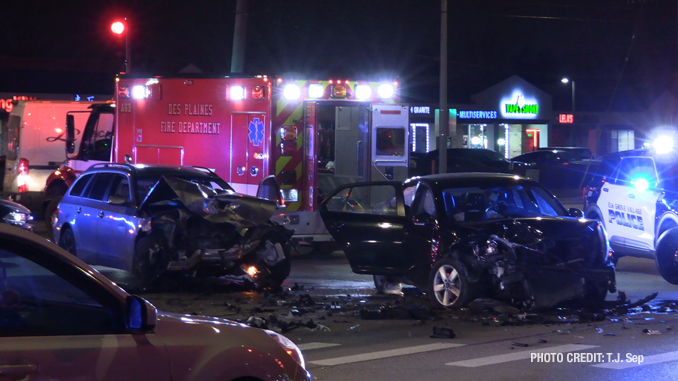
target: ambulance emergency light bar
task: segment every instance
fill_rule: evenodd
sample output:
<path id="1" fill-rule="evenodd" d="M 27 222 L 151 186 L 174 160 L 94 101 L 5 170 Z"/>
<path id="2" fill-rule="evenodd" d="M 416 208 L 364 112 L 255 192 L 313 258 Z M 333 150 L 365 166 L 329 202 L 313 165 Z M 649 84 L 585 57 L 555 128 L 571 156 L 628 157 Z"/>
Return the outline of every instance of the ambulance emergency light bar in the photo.
<path id="1" fill-rule="evenodd" d="M 333 99 L 345 99 L 350 97 L 349 90 L 351 85 L 351 81 L 347 81 L 337 80 L 339 81 L 329 80 L 327 88 L 321 83 L 311 83 L 305 86 L 305 93 L 308 98 L 319 99 L 325 97 L 325 93 L 329 88 L 329 97 Z M 283 86 L 282 96 L 289 100 L 299 100 L 302 96 L 302 90 L 298 84 L 294 83 L 288 83 Z M 372 89 L 371 85 L 356 83 L 353 88 L 353 97 L 358 100 L 369 100 L 372 96 Z M 377 95 L 382 99 L 389 99 L 395 97 L 397 83 L 381 83 L 377 88 Z M 282 83 L 283 80 L 279 78 L 277 83 Z"/>

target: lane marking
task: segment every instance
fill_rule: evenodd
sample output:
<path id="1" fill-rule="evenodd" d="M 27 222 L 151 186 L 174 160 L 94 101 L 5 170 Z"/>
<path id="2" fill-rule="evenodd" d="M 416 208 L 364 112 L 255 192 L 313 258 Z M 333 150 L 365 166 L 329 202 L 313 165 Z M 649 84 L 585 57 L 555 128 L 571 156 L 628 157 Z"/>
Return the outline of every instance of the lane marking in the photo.
<path id="1" fill-rule="evenodd" d="M 341 344 L 332 343 L 312 342 L 308 342 L 310 343 L 299 344 L 297 345 L 302 351 L 318 349 L 332 347 L 336 346 L 340 346 Z"/>
<path id="2" fill-rule="evenodd" d="M 433 351 L 458 347 L 465 346 L 465 344 L 436 343 L 434 344 L 430 344 L 383 351 L 374 352 L 356 355 L 346 356 L 315 361 L 311 361 L 307 362 L 315 365 L 328 366 L 340 365 L 387 358 Z"/>
<path id="3" fill-rule="evenodd" d="M 678 360 L 678 351 L 674 351 L 672 352 L 668 352 L 655 355 L 643 356 L 643 363 L 633 362 L 627 362 L 625 357 L 620 358 L 621 362 L 613 362 L 596 364 L 590 366 L 594 367 L 612 369 L 624 369 L 641 366 L 649 365 L 677 360 Z"/>
<path id="4" fill-rule="evenodd" d="M 599 346 L 587 345 L 569 344 L 565 345 L 514 352 L 506 354 L 485 357 L 447 363 L 444 365 L 468 367 L 477 367 L 496 364 L 513 361 L 528 359 L 530 358 L 532 353 L 560 353 L 584 350 L 598 347 Z"/>

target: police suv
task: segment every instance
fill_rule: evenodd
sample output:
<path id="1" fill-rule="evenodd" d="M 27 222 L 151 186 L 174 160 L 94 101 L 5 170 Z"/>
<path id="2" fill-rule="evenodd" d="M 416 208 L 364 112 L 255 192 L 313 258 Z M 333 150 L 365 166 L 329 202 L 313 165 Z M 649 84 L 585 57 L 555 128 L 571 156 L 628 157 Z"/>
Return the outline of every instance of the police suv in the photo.
<path id="1" fill-rule="evenodd" d="M 678 150 L 665 145 L 619 152 L 607 156 L 602 160 L 610 163 L 602 177 L 597 200 L 585 207 L 585 217 L 601 220 L 606 228 L 611 246 L 614 250 L 615 261 L 622 256 L 630 256 L 654 259 L 660 274 L 665 280 L 673 284 L 678 284 Z"/>

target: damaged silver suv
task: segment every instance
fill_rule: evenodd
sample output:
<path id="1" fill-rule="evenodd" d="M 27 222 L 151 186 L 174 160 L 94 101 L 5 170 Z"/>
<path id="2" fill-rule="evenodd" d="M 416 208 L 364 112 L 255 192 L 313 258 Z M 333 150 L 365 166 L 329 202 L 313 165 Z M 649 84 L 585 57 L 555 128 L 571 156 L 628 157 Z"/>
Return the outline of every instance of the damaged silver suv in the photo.
<path id="1" fill-rule="evenodd" d="M 237 193 L 222 179 L 210 170 L 196 167 L 151 165 L 134 165 L 105 163 L 92 166 L 74 182 L 59 205 L 52 224 L 55 242 L 68 251 L 90 264 L 105 266 L 130 271 L 133 280 L 129 287 L 135 290 L 148 289 L 160 275 L 169 272 L 180 272 L 193 276 L 218 276 L 259 289 L 279 287 L 289 274 L 291 249 L 289 239 L 293 232 L 269 220 L 276 210 L 276 201 Z"/>

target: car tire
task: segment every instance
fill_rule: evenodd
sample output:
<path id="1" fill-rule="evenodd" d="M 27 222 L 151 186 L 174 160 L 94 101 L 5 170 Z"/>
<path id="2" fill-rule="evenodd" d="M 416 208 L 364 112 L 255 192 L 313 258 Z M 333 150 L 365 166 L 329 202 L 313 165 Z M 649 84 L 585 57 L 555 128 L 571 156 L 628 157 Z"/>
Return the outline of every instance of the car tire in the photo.
<path id="1" fill-rule="evenodd" d="M 389 280 L 387 276 L 383 275 L 373 275 L 373 279 L 375 287 L 376 290 L 378 294 L 384 294 L 384 287 L 386 283 L 389 283 Z"/>
<path id="2" fill-rule="evenodd" d="M 655 258 L 658 271 L 662 277 L 668 282 L 675 285 L 678 285 L 678 227 L 674 227 L 662 233 L 657 242 L 655 249 Z"/>
<path id="3" fill-rule="evenodd" d="M 44 224 L 49 237 L 53 239 L 53 225 L 52 227 L 53 216 L 57 210 L 58 205 L 63 198 L 63 195 L 55 195 L 50 201 L 47 206 L 44 212 Z"/>
<path id="4" fill-rule="evenodd" d="M 151 247 L 149 244 L 150 240 L 141 238 L 136 241 L 131 270 L 132 280 L 130 286 L 133 292 L 140 292 L 149 291 L 152 287 L 153 282 L 157 277 L 150 264 L 150 253 Z"/>
<path id="5" fill-rule="evenodd" d="M 450 258 L 443 258 L 435 263 L 431 271 L 429 278 L 429 294 L 434 307 L 445 308 L 460 308 L 465 306 L 471 300 L 472 292 L 468 279 L 468 274 L 465 266 L 457 260 Z"/>
<path id="6" fill-rule="evenodd" d="M 586 306 L 592 309 L 601 309 L 604 307 L 604 303 L 607 296 L 608 290 L 607 283 L 597 282 L 587 280 L 584 286 L 584 300 Z"/>
<path id="7" fill-rule="evenodd" d="M 593 204 L 594 205 L 589 205 L 584 211 L 584 217 L 588 219 L 591 219 L 601 221 L 604 226 L 604 221 L 602 218 L 602 214 L 600 210 L 597 205 Z"/>
<path id="8" fill-rule="evenodd" d="M 58 245 L 62 248 L 67 251 L 74 256 L 77 256 L 77 248 L 74 233 L 71 227 L 66 226 L 61 228 L 62 229 Z"/>

